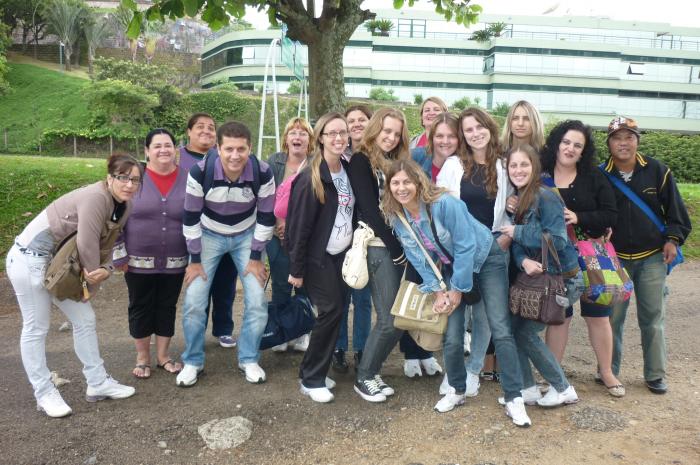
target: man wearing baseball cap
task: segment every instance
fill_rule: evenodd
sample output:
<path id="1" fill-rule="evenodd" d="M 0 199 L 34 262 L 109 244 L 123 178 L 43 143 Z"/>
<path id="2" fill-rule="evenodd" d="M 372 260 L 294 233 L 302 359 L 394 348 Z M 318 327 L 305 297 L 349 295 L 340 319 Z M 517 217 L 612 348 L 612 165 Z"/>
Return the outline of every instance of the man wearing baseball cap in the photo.
<path id="1" fill-rule="evenodd" d="M 676 257 L 678 245 L 682 245 L 691 230 L 691 222 L 669 168 L 654 158 L 637 152 L 641 132 L 635 119 L 617 116 L 608 125 L 607 144 L 611 155 L 604 165 L 604 171 L 613 185 L 618 207 L 618 215 L 611 240 L 623 265 L 633 282 L 637 305 L 637 318 L 641 333 L 644 364 L 644 377 L 649 391 L 658 394 L 666 394 L 666 354 L 664 329 L 665 309 L 664 292 L 668 266 Z M 629 301 L 613 306 L 611 320 L 613 332 L 613 352 L 612 369 L 615 375 L 619 375 L 622 356 L 622 336 Z M 636 202 L 642 202 L 652 211 L 645 213 Z M 655 215 L 663 230 L 658 227 L 648 214 Z M 639 197 L 635 200 L 625 190 L 625 186 Z"/>

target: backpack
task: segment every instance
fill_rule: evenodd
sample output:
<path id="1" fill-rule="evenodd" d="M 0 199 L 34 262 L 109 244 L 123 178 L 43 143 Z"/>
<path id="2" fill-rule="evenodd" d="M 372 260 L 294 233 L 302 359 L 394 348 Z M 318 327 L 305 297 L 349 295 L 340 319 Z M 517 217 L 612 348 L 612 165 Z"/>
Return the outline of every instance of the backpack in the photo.
<path id="1" fill-rule="evenodd" d="M 215 162 L 219 157 L 218 151 L 210 150 L 204 159 L 204 177 L 202 185 L 203 191 L 203 197 L 206 197 L 206 195 L 211 188 L 214 180 Z M 248 156 L 252 162 L 253 168 L 253 179 L 251 187 L 256 198 L 257 198 L 261 186 L 260 175 L 260 163 L 256 156 L 252 153 Z"/>

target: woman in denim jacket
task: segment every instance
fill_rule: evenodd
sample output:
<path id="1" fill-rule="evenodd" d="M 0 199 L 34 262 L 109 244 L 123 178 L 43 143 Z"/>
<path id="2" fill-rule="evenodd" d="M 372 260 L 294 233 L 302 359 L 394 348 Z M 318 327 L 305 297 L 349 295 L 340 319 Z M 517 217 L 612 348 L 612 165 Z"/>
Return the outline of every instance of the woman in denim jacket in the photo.
<path id="1" fill-rule="evenodd" d="M 466 387 L 466 372 L 463 353 L 463 336 L 465 324 L 465 304 L 462 300 L 462 294 L 472 291 L 474 273 L 479 271 L 488 255 L 492 240 L 490 232 L 470 215 L 465 204 L 448 194 L 446 190 L 431 184 L 417 163 L 407 160 L 394 161 L 386 173 L 390 193 L 385 191 L 382 201 L 382 208 L 404 249 L 406 256 L 422 279 L 419 289 L 425 293 L 435 293 L 434 310 L 438 313 L 445 313 L 449 315 L 447 330 L 444 339 L 444 354 L 446 371 L 450 384 L 454 387 L 435 406 L 435 410 L 442 413 L 464 403 Z M 431 256 L 434 262 L 442 271 L 448 290 L 442 291 L 439 280 L 421 250 L 421 244 Z M 412 231 L 408 229 L 398 215 L 404 215 Z M 422 243 L 416 244 L 416 238 Z"/>
<path id="2" fill-rule="evenodd" d="M 531 257 L 538 257 L 541 251 L 542 236 L 546 231 L 551 235 L 553 244 L 559 256 L 562 269 L 560 270 L 551 262 L 547 272 L 557 273 L 578 268 L 577 254 L 566 233 L 563 202 L 555 193 L 541 186 L 540 175 L 541 170 L 539 156 L 530 145 L 522 145 L 508 155 L 507 164 L 510 180 L 516 188 L 519 199 L 514 218 L 515 225 L 503 226 L 500 231 L 513 239 L 512 250 L 515 264 L 529 275 L 539 274 L 544 271 L 542 263 Z M 569 383 L 559 363 L 551 351 L 538 334 L 546 327 L 542 323 L 513 315 L 512 320 L 513 331 L 518 347 L 524 388 L 522 392 L 524 400 L 527 404 L 537 404 L 544 407 L 551 407 L 578 402 L 578 397 L 574 388 Z M 552 387 L 543 398 L 540 392 L 531 371 L 530 360 Z"/>

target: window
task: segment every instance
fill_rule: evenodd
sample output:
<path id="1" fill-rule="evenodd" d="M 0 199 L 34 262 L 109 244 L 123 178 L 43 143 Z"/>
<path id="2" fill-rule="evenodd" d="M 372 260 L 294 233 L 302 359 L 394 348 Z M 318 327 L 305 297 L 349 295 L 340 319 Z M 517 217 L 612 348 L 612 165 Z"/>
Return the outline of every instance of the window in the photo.
<path id="1" fill-rule="evenodd" d="M 243 47 L 237 47 L 236 48 L 228 49 L 226 52 L 226 66 L 237 65 L 242 65 L 242 53 Z"/>
<path id="2" fill-rule="evenodd" d="M 644 75 L 644 63 L 630 63 L 628 67 L 627 74 L 630 75 Z"/>
<path id="3" fill-rule="evenodd" d="M 481 70 L 485 73 L 490 73 L 494 71 L 495 62 L 495 58 L 493 55 L 488 57 L 484 58 L 483 66 L 483 70 Z"/>

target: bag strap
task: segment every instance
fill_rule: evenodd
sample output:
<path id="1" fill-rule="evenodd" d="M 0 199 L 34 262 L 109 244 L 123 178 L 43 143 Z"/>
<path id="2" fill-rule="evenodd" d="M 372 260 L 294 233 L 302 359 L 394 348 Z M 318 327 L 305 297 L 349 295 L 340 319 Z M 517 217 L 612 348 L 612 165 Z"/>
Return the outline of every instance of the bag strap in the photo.
<path id="1" fill-rule="evenodd" d="M 553 259 L 555 263 L 561 271 L 561 263 L 556 249 L 554 246 L 550 232 L 544 231 L 542 237 L 542 261 L 543 271 L 547 272 L 549 266 L 548 259 L 548 252 L 551 253 Z"/>
<path id="2" fill-rule="evenodd" d="M 602 172 L 611 182 L 619 190 L 633 202 L 642 212 L 646 214 L 663 235 L 666 233 L 666 227 L 661 220 L 641 198 L 621 180 L 604 169 L 605 163 L 598 166 L 598 167 Z"/>
<path id="3" fill-rule="evenodd" d="M 428 253 L 425 249 L 422 243 L 418 238 L 403 213 L 399 213 L 398 216 L 410 233 L 416 242 L 423 253 L 440 283 L 441 290 L 446 290 L 447 287 L 444 282 L 442 275 L 437 267 Z"/>
<path id="4" fill-rule="evenodd" d="M 452 255 L 447 251 L 441 243 L 438 236 L 436 228 L 432 219 L 431 211 L 430 210 L 430 206 L 427 206 L 426 210 L 427 210 L 428 217 L 431 228 L 434 238 L 435 242 L 445 256 L 448 258 L 452 265 L 454 264 L 454 259 Z"/>

